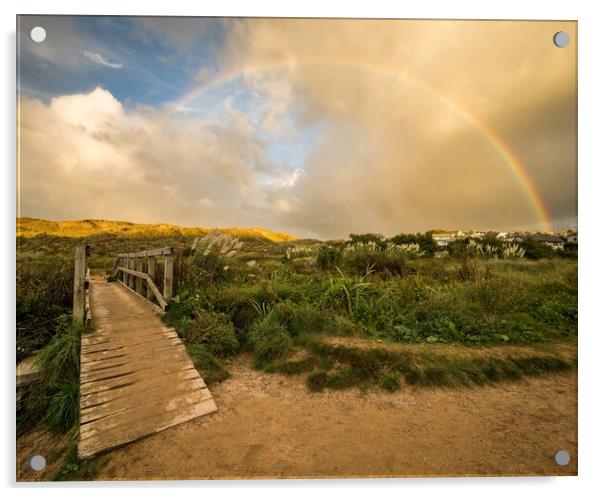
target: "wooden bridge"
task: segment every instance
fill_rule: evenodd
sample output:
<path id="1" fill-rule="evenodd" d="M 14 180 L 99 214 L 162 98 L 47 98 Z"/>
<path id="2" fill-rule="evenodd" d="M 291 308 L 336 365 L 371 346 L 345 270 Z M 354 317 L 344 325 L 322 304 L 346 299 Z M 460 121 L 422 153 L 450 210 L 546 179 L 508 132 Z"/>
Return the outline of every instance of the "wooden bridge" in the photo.
<path id="1" fill-rule="evenodd" d="M 80 394 L 80 437 L 77 452 L 82 459 L 198 417 L 214 412 L 217 408 L 208 389 L 188 356 L 182 343 L 174 330 L 164 325 L 157 314 L 164 311 L 173 294 L 174 256 L 171 247 L 119 255 L 112 272 L 116 282 L 109 282 L 103 277 L 91 277 L 87 265 L 88 248 L 84 246 L 76 248 L 73 315 L 75 321 L 91 323 L 92 327 L 82 335 L 81 345 Z M 162 292 L 158 288 L 157 260 L 163 265 Z"/>

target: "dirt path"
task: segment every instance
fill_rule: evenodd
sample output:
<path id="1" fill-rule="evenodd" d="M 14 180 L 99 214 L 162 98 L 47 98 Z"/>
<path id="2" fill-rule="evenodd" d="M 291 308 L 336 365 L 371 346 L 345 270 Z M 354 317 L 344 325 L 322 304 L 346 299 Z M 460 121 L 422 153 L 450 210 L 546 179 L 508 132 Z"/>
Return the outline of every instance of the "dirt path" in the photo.
<path id="1" fill-rule="evenodd" d="M 211 388 L 219 409 L 217 413 L 184 424 L 110 452 L 108 462 L 97 476 L 101 479 L 171 479 L 377 476 L 452 475 L 569 475 L 577 472 L 577 379 L 575 371 L 474 389 L 421 389 L 405 388 L 395 393 L 347 391 L 309 393 L 303 378 L 264 374 L 251 369 L 249 357 L 241 356 L 231 364 L 232 378 Z M 567 449 L 574 459 L 565 467 L 556 466 L 552 458 L 557 449 Z"/>

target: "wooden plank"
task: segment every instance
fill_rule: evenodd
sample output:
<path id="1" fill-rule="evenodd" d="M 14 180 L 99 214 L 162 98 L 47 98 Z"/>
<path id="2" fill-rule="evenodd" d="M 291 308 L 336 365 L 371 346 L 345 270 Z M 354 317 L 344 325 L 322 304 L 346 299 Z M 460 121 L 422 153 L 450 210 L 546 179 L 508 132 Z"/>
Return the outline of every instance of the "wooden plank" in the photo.
<path id="1" fill-rule="evenodd" d="M 79 457 L 84 458 L 154 433 L 185 421 L 213 412 L 217 409 L 209 391 L 187 354 L 184 346 L 174 330 L 164 325 L 143 296 L 133 298 L 134 293 L 123 285 L 94 280 L 91 285 L 91 305 L 96 317 L 94 330 L 82 336 L 80 380 L 80 440 L 78 446 Z"/>
<path id="2" fill-rule="evenodd" d="M 132 279 L 137 277 L 146 280 L 148 285 L 157 299 L 158 303 L 163 311 L 167 305 L 166 301 L 159 291 L 157 287 L 154 282 L 149 278 L 148 274 L 134 270 L 131 268 L 119 267 L 119 270 L 128 274 L 129 274 Z M 132 284 L 128 284 L 129 289 L 133 289 Z M 132 263 L 130 258 L 130 264 Z"/>
<path id="3" fill-rule="evenodd" d="M 176 338 L 179 339 L 175 331 L 167 332 L 161 329 L 150 329 L 145 332 L 141 333 L 136 336 L 136 341 L 142 343 L 154 340 L 172 339 Z M 102 335 L 87 339 L 82 338 L 82 343 L 86 343 L 90 347 L 94 345 L 100 345 L 106 343 L 111 343 L 115 344 L 122 343 L 127 343 L 132 340 L 120 335 L 104 334 Z"/>
<path id="4" fill-rule="evenodd" d="M 139 346 L 129 346 L 123 345 L 96 351 L 83 353 L 81 356 L 81 362 L 84 363 L 95 362 L 125 353 L 130 357 L 132 357 L 132 353 L 135 353 L 140 350 L 146 349 L 150 351 L 150 347 L 147 342 Z M 173 349 L 173 345 L 166 345 L 162 347 L 158 345 L 152 348 L 152 351 L 159 352 Z M 180 346 L 182 351 L 184 351 L 183 345 L 179 344 L 176 346 Z"/>
<path id="5" fill-rule="evenodd" d="M 81 409 L 80 423 L 84 423 L 128 410 L 131 406 L 131 400 L 132 394 L 127 387 L 126 395 L 114 396 L 109 400 L 95 406 Z M 198 378 L 182 382 L 176 386 L 178 394 L 186 394 L 194 392 L 199 392 L 204 399 L 211 399 L 211 395 L 206 387 L 204 387 L 204 383 Z M 152 388 L 148 388 L 137 394 L 138 401 L 142 405 L 152 402 L 152 398 L 156 397 L 157 394 L 162 392 L 164 384 L 161 384 Z"/>
<path id="6" fill-rule="evenodd" d="M 185 355 L 180 354 L 176 356 L 165 353 L 155 357 L 155 361 L 146 363 L 140 362 L 131 363 L 131 361 L 120 365 L 115 365 L 108 367 L 99 367 L 80 372 L 80 385 L 96 382 L 101 382 L 116 377 L 128 376 L 150 370 L 161 369 L 164 374 L 184 368 L 189 368 L 190 364 L 189 358 Z"/>
<path id="7" fill-rule="evenodd" d="M 80 394 L 84 395 L 94 392 L 107 390 L 136 382 L 142 380 L 150 374 L 152 374 L 154 369 L 151 367 L 130 373 L 125 374 L 121 376 L 90 382 L 85 382 L 80 385 Z M 171 374 L 194 369 L 192 363 L 185 363 L 179 362 L 173 366 L 169 367 L 162 371 L 154 371 L 162 377 L 166 377 Z"/>
<path id="8" fill-rule="evenodd" d="M 126 386 L 114 388 L 108 391 L 100 391 L 91 393 L 84 395 L 80 398 L 80 409 L 83 410 L 94 405 L 105 403 L 124 396 L 131 397 L 143 393 L 148 389 L 157 388 L 155 387 L 165 388 L 165 379 L 162 377 L 148 377 L 141 381 L 136 382 Z M 204 382 L 195 369 L 189 369 L 184 371 L 172 374 L 169 379 L 173 381 L 173 387 L 176 389 L 186 381 L 199 379 Z"/>
<path id="9" fill-rule="evenodd" d="M 110 429 L 107 434 L 96 432 L 94 436 L 90 436 L 84 439 L 80 439 L 78 446 L 78 453 L 81 458 L 85 458 L 102 452 L 112 448 L 126 444 L 146 436 L 163 431 L 168 428 L 199 417 L 205 415 L 215 412 L 217 408 L 213 400 L 207 400 L 200 403 L 193 403 L 175 412 L 169 411 L 161 415 L 156 415 L 154 428 L 150 433 L 146 427 L 146 424 L 141 422 L 133 423 L 123 426 L 119 429 Z M 95 422 L 93 422 L 83 425 L 91 425 Z"/>
<path id="10" fill-rule="evenodd" d="M 197 391 L 185 392 L 174 395 L 167 404 L 162 397 L 152 399 L 152 401 L 137 406 L 132 408 L 130 405 L 124 410 L 108 416 L 102 417 L 94 421 L 85 423 L 80 426 L 80 439 L 84 440 L 96 436 L 99 431 L 109 432 L 111 435 L 123 429 L 131 429 L 136 425 L 143 424 L 146 419 L 154 420 L 153 417 L 161 416 L 168 417 L 173 417 L 173 413 L 178 414 L 177 410 L 181 410 L 188 406 L 192 406 L 209 401 L 213 402 L 212 398 L 202 393 L 202 389 Z"/>
<path id="11" fill-rule="evenodd" d="M 163 248 L 152 249 L 140 251 L 139 252 L 127 253 L 118 254 L 118 258 L 130 258 L 149 257 L 164 256 L 173 254 L 173 247 L 161 247 Z"/>

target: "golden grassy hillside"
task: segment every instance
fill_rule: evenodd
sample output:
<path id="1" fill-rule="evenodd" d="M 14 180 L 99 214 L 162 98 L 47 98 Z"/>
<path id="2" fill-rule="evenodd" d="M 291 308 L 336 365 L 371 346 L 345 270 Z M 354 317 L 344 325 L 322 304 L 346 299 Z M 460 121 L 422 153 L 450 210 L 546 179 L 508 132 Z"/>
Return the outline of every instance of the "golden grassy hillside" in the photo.
<path id="1" fill-rule="evenodd" d="M 16 220 L 16 226 L 17 236 L 28 238 L 43 234 L 55 236 L 79 238 L 100 234 L 113 234 L 121 236 L 167 237 L 173 235 L 194 236 L 202 236 L 213 229 L 208 228 L 194 227 L 185 227 L 168 224 L 141 224 L 123 221 L 86 219 L 82 220 L 54 221 L 23 217 Z M 276 242 L 282 242 L 296 240 L 294 236 L 284 233 L 270 231 L 259 228 L 223 228 L 218 230 L 236 237 L 246 237 L 263 238 Z"/>

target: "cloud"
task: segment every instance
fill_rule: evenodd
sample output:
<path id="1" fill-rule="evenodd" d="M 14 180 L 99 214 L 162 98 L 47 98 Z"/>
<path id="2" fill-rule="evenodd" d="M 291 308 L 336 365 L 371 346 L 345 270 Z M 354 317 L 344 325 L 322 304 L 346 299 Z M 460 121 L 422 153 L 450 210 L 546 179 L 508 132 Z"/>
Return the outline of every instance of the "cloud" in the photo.
<path id="1" fill-rule="evenodd" d="M 390 233 L 438 228 L 484 229 L 543 228 L 522 183 L 502 155 L 502 146 L 512 149 L 539 190 L 553 219 L 576 218 L 576 104 L 575 51 L 555 49 L 550 37 L 560 28 L 574 35 L 575 23 L 419 21 L 248 19 L 240 22 L 233 28 L 228 54 L 230 67 L 246 73 L 252 87 L 286 88 L 286 92 L 271 91 L 274 108 L 296 106 L 296 127 L 307 127 L 321 121 L 329 124 L 304 164 L 304 173 L 291 188 L 273 195 L 273 201 L 287 200 L 287 209 L 280 209 L 282 222 L 326 236 L 341 236 L 353 231 L 378 231 Z"/>
<path id="2" fill-rule="evenodd" d="M 482 229 L 541 228 L 541 223 L 522 184 L 503 156 L 504 148 L 512 150 L 539 191 L 554 221 L 564 225 L 576 222 L 576 52 L 572 49 L 556 49 L 550 41 L 554 31 L 565 30 L 576 40 L 574 22 L 500 22 L 248 19 L 219 22 L 219 36 L 215 35 L 208 20 L 203 20 L 204 36 L 210 40 L 215 60 L 210 69 L 195 68 L 189 75 L 205 84 L 224 75 L 239 75 L 235 87 L 243 86 L 254 98 L 238 99 L 227 85 L 210 95 L 220 95 L 208 111 L 209 92 L 194 109 L 178 98 L 178 111 L 125 105 L 106 89 L 56 97 L 46 103 L 30 98 L 21 98 L 20 119 L 21 214 L 53 218 L 95 217 L 214 226 L 260 226 L 304 235 L 331 237 L 366 231 L 388 234 L 437 228 Z M 194 60 L 195 24 L 188 21 L 180 36 L 177 21 L 164 24 L 157 19 L 140 36 L 163 32 L 174 51 L 181 45 Z M 288 156 L 280 150 L 313 128 L 320 131 L 304 147 L 301 162 L 277 163 Z"/>
<path id="3" fill-rule="evenodd" d="M 258 171 L 265 169 L 267 160 L 262 147 L 253 139 L 253 128 L 246 117 L 231 106 L 224 125 L 202 123 L 182 113 L 166 113 L 159 109 L 143 107 L 128 111 L 108 90 L 97 88 L 88 93 L 55 97 L 47 104 L 35 99 L 22 98 L 20 106 L 20 214 L 48 218 L 111 218 L 147 222 L 163 221 L 188 225 L 226 226 L 231 225 L 281 227 L 270 221 L 264 192 L 257 184 Z"/>
<path id="4" fill-rule="evenodd" d="M 106 60 L 103 56 L 98 53 L 94 52 L 84 51 L 83 54 L 86 58 L 98 64 L 114 69 L 119 69 L 123 68 L 123 65 L 118 63 L 112 63 Z"/>

